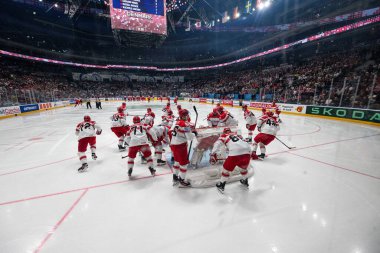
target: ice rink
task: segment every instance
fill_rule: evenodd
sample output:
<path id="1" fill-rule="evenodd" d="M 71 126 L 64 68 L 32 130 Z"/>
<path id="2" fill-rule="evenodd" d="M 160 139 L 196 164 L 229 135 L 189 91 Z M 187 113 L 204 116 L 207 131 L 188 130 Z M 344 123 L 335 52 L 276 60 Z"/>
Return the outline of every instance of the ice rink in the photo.
<path id="1" fill-rule="evenodd" d="M 102 252 L 125 253 L 185 253 L 190 252 L 327 253 L 379 253 L 380 247 L 380 129 L 372 126 L 316 118 L 286 115 L 281 116 L 283 122 L 278 137 L 297 148 L 289 150 L 276 140 L 268 146 L 266 161 L 255 161 L 255 176 L 249 180 L 250 190 L 243 190 L 239 183 L 226 185 L 226 196 L 220 196 L 215 187 L 202 189 L 172 187 L 172 170 L 167 166 L 157 167 L 157 176 L 152 178 L 146 166 L 136 166 L 134 170 L 135 180 L 129 180 L 127 174 L 127 161 L 122 159 L 117 147 L 117 138 L 110 130 L 110 117 L 121 103 L 103 103 L 103 110 L 70 107 L 2 120 L 0 122 L 0 253 L 40 252 L 61 253 L 98 253 Z M 74 133 L 76 125 L 87 113 L 103 127 L 103 134 L 97 137 L 97 161 L 89 160 L 89 172 L 78 174 L 77 169 L 80 165 L 77 155 L 77 139 Z M 127 103 L 127 112 L 134 114 L 143 114 L 148 106 L 152 107 L 157 119 L 161 117 L 164 103 L 142 103 Z M 199 125 L 206 125 L 205 118 L 211 110 L 211 105 L 195 104 L 199 112 Z M 239 120 L 239 125 L 246 137 L 245 124 L 241 109 L 227 107 Z M 193 105 L 185 102 L 181 105 L 190 110 L 194 119 Z"/>

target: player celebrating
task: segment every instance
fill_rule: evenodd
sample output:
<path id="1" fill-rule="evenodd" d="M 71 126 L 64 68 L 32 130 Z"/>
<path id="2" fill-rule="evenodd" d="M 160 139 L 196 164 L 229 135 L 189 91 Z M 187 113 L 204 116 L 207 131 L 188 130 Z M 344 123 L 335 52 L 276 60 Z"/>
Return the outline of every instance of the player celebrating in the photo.
<path id="1" fill-rule="evenodd" d="M 211 112 L 207 117 L 208 128 L 209 127 L 217 127 L 219 123 L 220 119 L 218 118 L 220 118 L 220 114 L 218 112 L 217 108 L 215 108 L 214 107 L 213 112 Z"/>
<path id="2" fill-rule="evenodd" d="M 171 130 L 171 137 L 170 146 L 174 158 L 174 162 L 173 169 L 174 167 L 173 181 L 173 185 L 177 185 L 179 182 L 183 186 L 188 187 L 192 185 L 185 179 L 187 170 L 187 167 L 189 163 L 188 156 L 188 151 L 187 142 L 192 140 L 196 136 L 192 132 L 191 126 L 188 121 L 189 114 L 188 110 L 184 109 L 179 112 L 179 119 L 176 124 L 173 130 Z"/>
<path id="3" fill-rule="evenodd" d="M 218 109 L 219 115 L 220 113 L 218 126 L 237 126 L 238 124 L 238 123 L 230 113 L 221 106 L 219 106 Z"/>
<path id="4" fill-rule="evenodd" d="M 87 147 L 89 144 L 91 149 L 92 155 L 92 159 L 95 160 L 97 159 L 96 153 L 96 135 L 100 135 L 102 131 L 101 127 L 94 121 L 91 120 L 90 116 L 86 115 L 85 117 L 84 115 L 84 121 L 80 123 L 77 125 L 75 134 L 78 136 L 78 155 L 82 165 L 78 170 L 78 172 L 83 172 L 88 168 L 87 159 L 85 152 L 87 151 Z"/>
<path id="5" fill-rule="evenodd" d="M 174 120 L 173 112 L 170 110 L 169 112 L 168 110 L 168 115 L 164 116 L 162 116 L 162 121 L 161 125 L 166 126 L 168 126 L 170 128 L 173 126 Z"/>
<path id="6" fill-rule="evenodd" d="M 153 141 L 158 141 L 154 131 L 151 131 L 151 127 L 141 124 L 141 119 L 137 116 L 133 116 L 133 124 L 127 134 L 128 136 L 128 143 L 129 147 L 128 154 L 128 176 L 131 177 L 132 175 L 134 165 L 134 161 L 138 152 L 141 152 L 143 156 L 147 162 L 149 170 L 152 176 L 155 176 L 156 171 L 153 167 L 153 160 L 151 156 L 151 151 L 148 142 L 148 133 Z"/>
<path id="7" fill-rule="evenodd" d="M 126 122 L 126 115 L 125 115 L 122 107 L 117 108 L 118 112 L 109 118 L 111 119 L 111 129 L 119 139 L 118 144 L 119 151 L 125 151 L 127 147 L 123 146 L 126 135 L 129 129 L 129 127 L 127 123 Z"/>
<path id="8" fill-rule="evenodd" d="M 271 111 L 268 111 L 267 113 L 258 120 L 257 126 L 260 133 L 254 138 L 253 145 L 252 159 L 255 160 L 259 159 L 264 159 L 265 157 L 266 148 L 265 146 L 270 144 L 275 138 L 276 135 L 280 128 L 277 119 Z M 259 144 L 261 153 L 258 157 L 256 153 L 256 151 Z"/>
<path id="9" fill-rule="evenodd" d="M 168 115 L 168 112 L 171 111 L 170 103 L 166 103 L 168 104 L 161 110 L 164 112 L 164 115 Z"/>
<path id="10" fill-rule="evenodd" d="M 244 117 L 246 121 L 246 127 L 248 131 L 248 138 L 245 140 L 248 142 L 252 142 L 252 138 L 253 132 L 255 129 L 257 124 L 257 120 L 253 112 L 249 110 L 247 105 L 243 105 L 242 109 L 244 113 Z"/>
<path id="11" fill-rule="evenodd" d="M 210 163 L 214 165 L 217 161 L 217 156 L 221 152 L 223 145 L 228 151 L 228 156 L 223 165 L 222 176 L 220 182 L 216 184 L 217 189 L 222 193 L 224 192 L 226 182 L 231 174 L 235 169 L 239 169 L 241 175 L 244 178 L 240 180 L 240 183 L 249 188 L 248 180 L 247 176 L 248 172 L 247 170 L 250 162 L 250 155 L 251 151 L 248 143 L 242 140 L 242 137 L 234 133 L 232 133 L 230 128 L 226 127 L 223 131 L 223 133 L 215 143 L 210 156 Z"/>
<path id="12" fill-rule="evenodd" d="M 152 140 L 151 136 L 150 139 L 154 148 L 155 148 L 155 155 L 157 158 L 157 165 L 160 166 L 165 165 L 166 163 L 163 159 L 162 161 L 163 148 L 163 144 L 165 144 L 169 143 L 169 138 L 168 133 L 171 127 L 161 125 L 153 127 L 153 129 L 155 132 L 157 139 L 157 141 Z"/>

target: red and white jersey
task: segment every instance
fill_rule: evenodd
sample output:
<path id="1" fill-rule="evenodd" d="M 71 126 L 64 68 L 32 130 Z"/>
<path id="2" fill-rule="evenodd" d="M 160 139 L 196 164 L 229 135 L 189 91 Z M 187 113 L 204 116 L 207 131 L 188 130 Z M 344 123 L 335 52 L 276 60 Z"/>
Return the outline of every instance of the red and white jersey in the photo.
<path id="1" fill-rule="evenodd" d="M 249 144 L 243 140 L 242 139 L 241 137 L 234 133 L 231 133 L 227 134 L 222 134 L 216 142 L 215 142 L 211 153 L 221 153 L 223 145 L 227 148 L 229 157 L 230 156 L 236 156 L 240 155 L 249 154 L 251 153 L 251 149 Z"/>
<path id="2" fill-rule="evenodd" d="M 154 120 L 155 116 L 154 112 L 150 111 L 152 112 L 148 112 L 145 114 L 145 118 L 147 116 L 151 116 Z"/>
<path id="3" fill-rule="evenodd" d="M 129 147 L 144 145 L 148 145 L 148 137 L 153 141 L 157 141 L 157 137 L 155 131 L 153 131 L 151 126 L 139 123 L 137 124 L 133 124 L 130 128 L 130 129 L 127 133 L 128 138 L 127 141 Z"/>
<path id="4" fill-rule="evenodd" d="M 257 121 L 256 117 L 253 112 L 249 110 L 245 110 L 244 113 L 244 117 L 246 121 L 247 124 L 249 125 L 253 125 L 257 124 Z"/>
<path id="5" fill-rule="evenodd" d="M 118 113 L 114 114 L 114 115 L 110 117 L 111 121 L 111 127 L 118 127 L 125 126 L 127 125 L 126 120 L 126 115 L 123 113 Z"/>
<path id="6" fill-rule="evenodd" d="M 260 132 L 263 133 L 275 136 L 280 129 L 280 127 L 276 117 L 270 117 L 266 115 L 263 115 L 258 121 L 258 122 L 257 126 Z"/>
<path id="7" fill-rule="evenodd" d="M 168 115 L 168 112 L 172 110 L 171 109 L 170 106 L 165 106 L 162 110 L 164 113 L 164 115 Z"/>
<path id="8" fill-rule="evenodd" d="M 145 114 L 145 115 L 142 121 L 144 122 L 142 123 L 152 126 L 154 125 L 154 118 L 148 114 Z"/>
<path id="9" fill-rule="evenodd" d="M 168 143 L 170 142 L 168 132 L 169 134 L 170 128 L 171 127 L 160 125 L 158 126 L 154 126 L 153 129 L 155 132 L 157 137 L 157 141 L 160 141 L 164 143 Z"/>
<path id="10" fill-rule="evenodd" d="M 228 111 L 224 111 L 220 114 L 219 118 L 219 122 L 218 125 L 221 126 L 233 126 L 238 125 L 237 121 L 234 118 Z"/>
<path id="11" fill-rule="evenodd" d="M 187 141 L 191 141 L 195 136 L 192 132 L 191 124 L 189 122 L 182 120 L 178 120 L 175 125 L 174 129 L 172 130 L 171 131 L 171 139 L 170 144 L 173 145 L 177 145 L 185 143 L 187 143 Z"/>
<path id="12" fill-rule="evenodd" d="M 217 127 L 220 120 L 219 117 L 221 115 L 217 114 L 214 114 L 212 111 L 207 117 L 208 126 L 211 127 Z"/>
<path id="13" fill-rule="evenodd" d="M 170 115 L 166 115 L 168 116 L 162 116 L 162 121 L 161 125 L 170 127 L 170 129 L 173 125 L 174 121 L 174 116 Z"/>
<path id="14" fill-rule="evenodd" d="M 79 123 L 76 128 L 76 135 L 78 136 L 78 140 L 88 137 L 92 137 L 96 136 L 96 132 L 98 131 L 102 131 L 101 127 L 94 121 L 90 121 L 88 122 L 82 121 L 84 122 Z"/>

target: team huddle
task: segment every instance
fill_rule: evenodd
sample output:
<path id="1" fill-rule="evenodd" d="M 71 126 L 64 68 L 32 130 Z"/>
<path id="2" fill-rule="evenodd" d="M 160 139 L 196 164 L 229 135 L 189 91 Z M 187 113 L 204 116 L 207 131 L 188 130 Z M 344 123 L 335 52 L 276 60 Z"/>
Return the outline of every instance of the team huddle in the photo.
<path id="1" fill-rule="evenodd" d="M 133 169 L 137 155 L 141 154 L 141 163 L 146 164 L 151 175 L 155 176 L 156 171 L 154 165 L 163 166 L 168 162 L 163 159 L 164 145 L 169 145 L 172 154 L 173 172 L 173 185 L 179 185 L 183 187 L 190 187 L 191 183 L 186 176 L 189 163 L 189 149 L 188 144 L 194 140 L 198 134 L 195 124 L 191 122 L 189 111 L 178 105 L 175 117 L 170 102 L 162 109 L 163 115 L 159 124 L 155 124 L 156 116 L 151 108 L 147 108 L 145 115 L 132 115 L 127 112 L 127 106 L 125 101 L 110 118 L 111 124 L 111 130 L 118 138 L 117 146 L 119 151 L 128 151 L 127 159 L 128 175 L 132 180 Z M 220 192 L 224 192 L 225 185 L 232 172 L 237 171 L 241 176 L 240 184 L 248 188 L 247 170 L 251 160 L 265 159 L 266 147 L 274 140 L 279 128 L 279 109 L 274 102 L 271 108 L 263 109 L 263 114 L 257 119 L 254 113 L 248 109 L 247 105 L 242 106 L 248 135 L 245 139 L 237 132 L 230 129 L 238 126 L 238 122 L 231 113 L 218 103 L 208 115 L 207 120 L 208 128 L 222 128 L 223 132 L 213 145 L 210 155 L 210 164 L 218 163 L 222 150 L 227 150 L 228 157 L 224 159 L 220 182 L 215 185 Z M 78 171 L 83 172 L 87 170 L 88 166 L 86 154 L 87 146 L 91 147 L 92 159 L 96 160 L 96 136 L 102 133 L 101 127 L 86 114 L 83 121 L 76 126 L 76 134 L 78 138 L 78 155 L 82 164 Z M 133 117 L 131 125 L 127 123 L 127 116 Z M 257 128 L 259 132 L 253 139 L 253 131 Z M 153 162 L 152 147 L 157 162 Z M 260 146 L 260 154 L 255 153 Z"/>

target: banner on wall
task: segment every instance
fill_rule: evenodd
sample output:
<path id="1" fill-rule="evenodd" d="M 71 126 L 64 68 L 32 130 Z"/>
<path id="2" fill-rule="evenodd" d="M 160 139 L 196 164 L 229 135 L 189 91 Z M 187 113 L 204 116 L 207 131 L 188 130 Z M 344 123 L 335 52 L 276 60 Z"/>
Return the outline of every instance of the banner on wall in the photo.
<path id="1" fill-rule="evenodd" d="M 21 105 L 20 108 L 21 113 L 25 113 L 26 112 L 39 110 L 39 105 L 37 104 L 31 104 L 29 105 Z"/>
<path id="2" fill-rule="evenodd" d="M 12 115 L 19 114 L 21 113 L 20 108 L 19 106 L 11 106 L 9 107 L 4 107 L 0 108 L 0 116 Z"/>
<path id="3" fill-rule="evenodd" d="M 207 99 L 205 98 L 200 98 L 199 101 L 201 103 L 207 103 Z"/>
<path id="4" fill-rule="evenodd" d="M 52 103 L 39 103 L 39 109 L 41 110 L 48 109 L 53 107 Z"/>
<path id="5" fill-rule="evenodd" d="M 380 111 L 372 110 L 359 109 L 345 108 L 327 107 L 319 106 L 307 106 L 306 110 L 306 114 L 317 115 L 338 118 L 342 118 L 369 122 L 376 123 L 380 123 Z"/>
<path id="6" fill-rule="evenodd" d="M 233 100 L 222 100 L 222 105 L 231 105 L 232 107 L 233 103 Z"/>
<path id="7" fill-rule="evenodd" d="M 306 113 L 306 107 L 305 105 L 301 105 L 285 104 L 277 104 L 280 110 L 286 112 L 290 112 L 304 114 Z"/>

